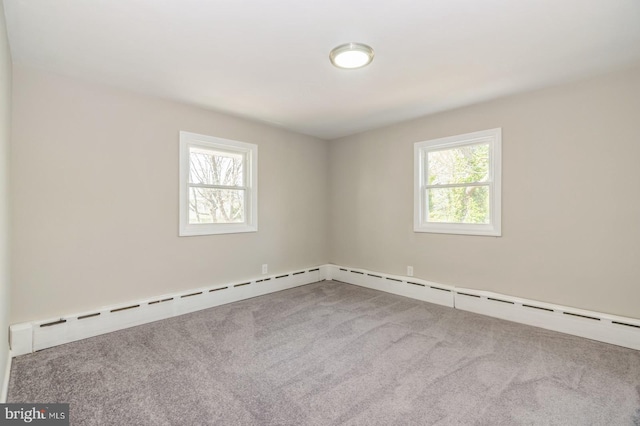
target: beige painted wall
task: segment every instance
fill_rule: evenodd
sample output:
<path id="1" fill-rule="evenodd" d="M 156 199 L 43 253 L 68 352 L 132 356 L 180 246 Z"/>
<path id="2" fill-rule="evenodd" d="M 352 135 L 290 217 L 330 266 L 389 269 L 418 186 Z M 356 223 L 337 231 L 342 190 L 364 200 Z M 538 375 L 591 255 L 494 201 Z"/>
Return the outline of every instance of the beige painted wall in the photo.
<path id="1" fill-rule="evenodd" d="M 333 141 L 330 145 L 330 261 L 337 264 L 403 275 L 408 264 L 414 266 L 416 276 L 436 282 L 500 293 L 636 318 L 640 317 L 640 66 L 588 80 L 472 106 Z M 412 229 L 413 187 L 413 142 L 495 128 L 503 128 L 503 236 L 499 238 L 414 233 Z"/>
<path id="2" fill-rule="evenodd" d="M 12 180 L 14 242 L 13 259 L 12 322 L 44 319 L 144 297 L 259 276 L 261 264 L 268 263 L 270 274 L 322 264 L 327 262 L 327 142 L 254 122 L 189 106 L 48 74 L 14 65 Z M 178 237 L 178 134 L 182 130 L 258 144 L 259 148 L 259 231 L 254 233 L 191 237 Z"/>
<path id="3" fill-rule="evenodd" d="M 410 264 L 418 277 L 447 284 L 487 290 L 549 302 L 640 318 L 638 278 L 640 274 L 640 202 L 638 198 L 640 143 L 640 66 L 591 79 L 431 116 L 328 143 L 247 120 L 25 68 L 14 65 L 12 173 L 13 249 L 12 322 L 44 319 L 144 297 L 257 276 L 262 263 L 268 263 L 273 273 L 327 262 L 401 275 Z M 415 234 L 412 230 L 413 142 L 495 127 L 503 127 L 503 238 Z M 259 233 L 177 238 L 177 161 L 179 129 L 256 143 L 260 146 Z"/>
<path id="4" fill-rule="evenodd" d="M 10 228 L 9 223 L 9 153 L 11 130 L 11 89 L 12 71 L 11 56 L 8 44 L 5 21 L 3 4 L 0 0 L 0 387 L 4 382 L 5 368 L 9 353 L 8 340 L 8 335 L 10 304 L 9 299 L 10 295 L 9 288 L 10 284 L 9 263 Z"/>

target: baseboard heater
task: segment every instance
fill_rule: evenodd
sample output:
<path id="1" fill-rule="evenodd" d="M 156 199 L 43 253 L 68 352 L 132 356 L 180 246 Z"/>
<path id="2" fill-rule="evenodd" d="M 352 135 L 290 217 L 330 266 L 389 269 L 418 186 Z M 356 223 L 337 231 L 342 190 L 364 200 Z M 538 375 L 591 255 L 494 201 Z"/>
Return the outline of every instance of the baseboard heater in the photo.
<path id="1" fill-rule="evenodd" d="M 397 276 L 355 268 L 350 268 L 334 265 L 327 265 L 327 279 L 331 279 L 446 306 L 467 311 L 565 333 L 629 348 L 640 350 L 640 320 L 514 297 L 490 292 L 444 285 L 410 277 Z"/>
<path id="2" fill-rule="evenodd" d="M 10 330 L 11 356 L 17 356 L 90 337 L 241 300 L 324 280 L 334 280 L 441 305 L 578 336 L 634 349 L 640 350 L 640 320 L 509 296 L 495 293 L 440 284 L 412 277 L 397 276 L 378 272 L 330 264 L 323 266 L 233 283 L 189 290 L 181 293 L 171 294 L 47 320 L 11 325 Z"/>
<path id="3" fill-rule="evenodd" d="M 233 283 L 189 290 L 181 293 L 170 294 L 114 306 L 105 307 L 91 311 L 46 320 L 10 325 L 10 340 L 11 356 L 17 356 L 90 337 L 197 311 L 324 280 L 326 267 L 322 266 L 294 271 L 286 273 Z"/>

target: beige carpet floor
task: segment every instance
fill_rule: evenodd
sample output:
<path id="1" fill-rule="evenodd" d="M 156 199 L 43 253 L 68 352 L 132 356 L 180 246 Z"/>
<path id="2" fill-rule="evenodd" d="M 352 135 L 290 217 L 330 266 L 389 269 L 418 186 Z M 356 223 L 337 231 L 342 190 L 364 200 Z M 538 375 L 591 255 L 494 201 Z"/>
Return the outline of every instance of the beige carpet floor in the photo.
<path id="1" fill-rule="evenodd" d="M 337 282 L 325 281 L 64 345 L 13 359 L 8 402 L 70 402 L 72 425 L 535 425 L 640 425 L 640 352 L 532 327 L 512 323 Z"/>

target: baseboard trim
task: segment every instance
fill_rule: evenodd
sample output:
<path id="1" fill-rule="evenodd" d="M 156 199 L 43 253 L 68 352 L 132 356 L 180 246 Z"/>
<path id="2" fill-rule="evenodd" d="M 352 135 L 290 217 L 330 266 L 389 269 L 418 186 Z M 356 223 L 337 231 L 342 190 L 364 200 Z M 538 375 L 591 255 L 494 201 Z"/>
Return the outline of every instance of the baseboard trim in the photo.
<path id="1" fill-rule="evenodd" d="M 454 307 L 454 287 L 435 283 L 412 277 L 405 277 L 376 272 L 357 268 L 348 268 L 335 265 L 327 265 L 328 273 L 328 277 L 334 280 L 390 293 L 412 298 L 432 303 L 450 307 Z"/>
<path id="2" fill-rule="evenodd" d="M 139 325 L 271 293 L 324 280 L 327 274 L 327 266 L 320 266 L 304 269 L 225 284 L 188 290 L 178 293 L 162 295 L 147 299 L 134 301 L 122 304 L 104 307 L 86 312 L 67 315 L 57 318 L 10 325 L 10 342 L 12 356 L 18 356 L 59 345 Z"/>
<path id="3" fill-rule="evenodd" d="M 412 277 L 399 276 L 357 268 L 329 264 L 321 266 L 222 285 L 193 289 L 178 293 L 165 295 L 52 319 L 10 325 L 11 356 L 17 356 L 90 337 L 250 298 L 324 280 L 334 280 L 458 309 L 569 334 L 630 348 L 640 350 L 640 320 L 515 297 L 496 293 L 441 284 Z M 7 373 L 2 391 L 5 397 L 9 378 Z"/>
<path id="4" fill-rule="evenodd" d="M 456 288 L 455 307 L 459 309 L 564 333 L 638 350 L 640 350 L 640 320 L 612 315 L 570 307 L 514 297 L 491 292 L 460 288 Z"/>
<path id="5" fill-rule="evenodd" d="M 337 265 L 327 265 L 327 277 L 343 282 L 455 308 L 480 314 L 560 332 L 633 349 L 640 350 L 640 320 L 526 299 L 491 292 L 444 285 L 411 277 L 404 277 L 355 268 L 350 268 Z"/>
<path id="6" fill-rule="evenodd" d="M 2 386 L 0 389 L 0 403 L 6 403 L 8 395 L 8 392 L 10 375 L 12 359 L 12 353 L 8 350 L 5 369 L 5 373 L 2 382 Z"/>

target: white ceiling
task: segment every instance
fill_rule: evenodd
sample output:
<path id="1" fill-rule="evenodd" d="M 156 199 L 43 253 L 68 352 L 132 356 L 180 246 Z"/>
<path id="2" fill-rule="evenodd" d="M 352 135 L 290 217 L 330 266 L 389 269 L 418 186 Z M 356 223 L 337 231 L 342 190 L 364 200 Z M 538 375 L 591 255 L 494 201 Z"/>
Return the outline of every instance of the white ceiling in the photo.
<path id="1" fill-rule="evenodd" d="M 267 122 L 327 140 L 435 112 L 598 73 L 640 60 L 640 0 L 625 0 L 293 0 L 4 0 L 9 38 L 14 63 L 28 65 Z M 362 70 L 340 70 L 332 67 L 327 56 L 334 46 L 351 41 L 367 43 L 377 52 L 372 64 Z"/>

